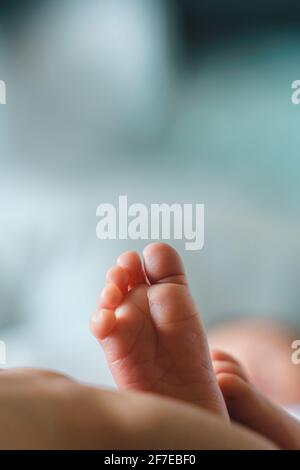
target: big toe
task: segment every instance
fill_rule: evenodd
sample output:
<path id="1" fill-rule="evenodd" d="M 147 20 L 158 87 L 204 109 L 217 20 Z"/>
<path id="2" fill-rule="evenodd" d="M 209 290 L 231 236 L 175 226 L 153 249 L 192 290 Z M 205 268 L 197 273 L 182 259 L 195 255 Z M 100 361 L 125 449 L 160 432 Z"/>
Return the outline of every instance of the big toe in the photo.
<path id="1" fill-rule="evenodd" d="M 183 284 L 183 285 L 187 284 L 183 263 L 177 251 L 170 246 L 164 243 L 154 243 L 147 246 L 143 251 L 145 271 L 148 279 L 151 284 L 164 282 L 167 283 Z"/>
<path id="2" fill-rule="evenodd" d="M 182 261 L 176 251 L 168 245 L 161 243 L 157 243 L 148 246 L 144 251 L 144 262 L 146 275 L 151 285 L 148 289 L 148 295 L 150 311 L 164 351 L 167 351 L 176 376 L 184 386 L 184 393 L 172 390 L 170 394 L 191 401 L 211 411 L 216 412 L 227 418 L 225 404 L 216 380 L 212 365 L 204 326 L 188 287 L 187 281 Z"/>
<path id="3" fill-rule="evenodd" d="M 150 284 L 148 291 L 149 304 L 153 319 L 157 325 L 178 324 L 178 330 L 182 332 L 183 321 L 194 319 L 193 324 L 188 325 L 187 333 L 197 331 L 203 328 L 197 313 L 197 308 L 189 291 L 183 263 L 178 253 L 169 245 L 162 243 L 154 243 L 146 247 L 143 253 L 145 272 Z"/>

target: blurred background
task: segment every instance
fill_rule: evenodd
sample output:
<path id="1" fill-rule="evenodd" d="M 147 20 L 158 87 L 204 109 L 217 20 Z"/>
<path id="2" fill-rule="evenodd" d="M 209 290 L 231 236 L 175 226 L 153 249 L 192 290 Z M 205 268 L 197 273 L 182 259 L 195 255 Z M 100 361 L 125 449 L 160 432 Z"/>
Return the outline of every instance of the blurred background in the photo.
<path id="1" fill-rule="evenodd" d="M 299 327 L 300 279 L 299 217 L 300 175 L 300 107 L 291 104 L 291 82 L 300 78 L 300 6 L 298 1 L 176 0 L 2 0 L 0 10 L 0 78 L 7 82 L 7 105 L 0 108 L 0 339 L 6 342 L 8 366 L 25 365 L 55 368 L 69 373 L 82 380 L 109 385 L 113 384 L 100 349 L 89 333 L 88 322 L 104 280 L 105 272 L 124 249 L 142 249 L 144 244 L 129 241 L 101 242 L 96 238 L 96 208 L 102 202 L 117 203 L 119 194 L 127 195 L 130 203 L 204 203 L 206 207 L 206 243 L 201 252 L 185 252 L 183 242 L 173 242 L 184 258 L 193 289 L 207 326 L 234 316 L 255 316 L 276 318 Z"/>

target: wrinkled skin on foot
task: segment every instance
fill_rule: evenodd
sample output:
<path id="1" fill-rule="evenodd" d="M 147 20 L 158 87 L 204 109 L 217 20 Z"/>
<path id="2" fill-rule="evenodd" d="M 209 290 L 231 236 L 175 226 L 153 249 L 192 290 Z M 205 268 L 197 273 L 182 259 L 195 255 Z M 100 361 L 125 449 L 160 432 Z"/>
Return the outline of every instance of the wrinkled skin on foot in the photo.
<path id="1" fill-rule="evenodd" d="M 143 262 L 136 252 L 127 252 L 120 256 L 115 267 L 109 270 L 106 278 L 107 283 L 100 296 L 99 307 L 91 322 L 92 332 L 101 343 L 116 382 L 121 390 L 132 390 L 149 391 L 195 404 L 226 417 L 227 413 L 223 398 L 218 386 L 212 366 L 204 328 L 196 306 L 191 295 L 181 259 L 175 250 L 169 246 L 161 243 L 148 245 L 143 254 Z"/>

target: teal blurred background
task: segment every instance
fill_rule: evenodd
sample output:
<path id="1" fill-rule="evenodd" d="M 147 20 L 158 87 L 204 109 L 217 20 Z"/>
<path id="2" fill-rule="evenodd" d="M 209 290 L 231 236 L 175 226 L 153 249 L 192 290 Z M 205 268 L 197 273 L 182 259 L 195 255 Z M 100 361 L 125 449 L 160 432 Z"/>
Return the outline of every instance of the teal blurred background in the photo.
<path id="1" fill-rule="evenodd" d="M 269 316 L 299 326 L 300 278 L 299 220 L 300 166 L 300 107 L 291 104 L 291 83 L 300 77 L 300 8 L 295 1 L 242 3 L 237 1 L 76 0 L 4 2 L 0 14 L 0 78 L 7 82 L 7 106 L 0 106 L 0 210 L 1 224 L 0 247 L 0 338 L 7 343 L 8 365 L 33 365 L 58 368 L 85 380 L 112 384 L 101 352 L 88 332 L 88 320 L 95 307 L 105 272 L 122 250 L 143 248 L 143 244 L 129 241 L 101 242 L 96 239 L 96 207 L 103 202 L 117 203 L 119 195 L 126 194 L 131 203 L 204 203 L 206 207 L 206 242 L 202 252 L 184 252 L 184 243 L 174 242 L 184 258 L 193 289 L 207 325 L 235 316 Z"/>

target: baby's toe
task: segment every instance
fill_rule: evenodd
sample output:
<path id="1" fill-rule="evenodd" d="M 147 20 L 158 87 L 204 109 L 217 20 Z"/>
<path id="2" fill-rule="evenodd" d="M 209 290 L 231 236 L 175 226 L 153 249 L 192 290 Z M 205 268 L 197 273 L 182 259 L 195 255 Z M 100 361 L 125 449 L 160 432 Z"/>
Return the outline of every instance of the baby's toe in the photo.
<path id="1" fill-rule="evenodd" d="M 211 354 L 214 368 L 218 381 L 220 381 L 225 374 L 237 377 L 243 380 L 243 381 L 248 382 L 248 378 L 243 366 L 233 357 L 227 353 L 219 350 L 213 350 Z"/>
<path id="2" fill-rule="evenodd" d="M 120 290 L 124 294 L 128 293 L 129 282 L 129 278 L 128 274 L 122 267 L 118 266 L 115 266 L 108 270 L 106 277 L 107 284 L 115 284 Z"/>
<path id="3" fill-rule="evenodd" d="M 249 396 L 256 396 L 256 393 L 249 381 L 246 373 L 239 361 L 226 352 L 218 350 L 213 350 L 211 353 L 213 364 L 219 386 L 221 390 L 227 406 L 231 418 L 237 419 L 240 413 L 240 409 L 246 404 L 249 399 Z"/>
<path id="4" fill-rule="evenodd" d="M 119 257 L 117 261 L 117 265 L 124 270 L 127 274 L 129 280 L 129 284 L 130 288 L 132 288 L 141 284 L 147 284 L 147 280 L 145 274 L 141 259 L 138 253 L 130 251 L 124 253 Z"/>
<path id="5" fill-rule="evenodd" d="M 102 340 L 106 338 L 113 330 L 116 324 L 116 318 L 114 310 L 106 309 L 101 309 L 94 314 L 90 322 L 90 326 L 92 333 L 98 340 Z"/>
<path id="6" fill-rule="evenodd" d="M 99 300 L 99 307 L 101 308 L 110 309 L 114 309 L 120 305 L 123 300 L 124 296 L 123 292 L 120 289 L 117 285 L 113 283 L 108 283 L 104 288 L 101 293 Z"/>
<path id="7" fill-rule="evenodd" d="M 151 284 L 162 283 L 171 283 L 183 285 L 187 284 L 183 263 L 179 255 L 174 248 L 164 243 L 153 243 L 146 247 L 143 253 L 145 270 L 147 277 Z"/>
<path id="8" fill-rule="evenodd" d="M 249 381 L 242 367 L 237 360 L 228 354 L 221 351 L 214 351 L 212 354 L 213 362 L 217 376 L 218 383 L 223 395 L 231 419 L 266 437 L 283 449 L 299 450 L 300 442 L 300 428 L 299 423 L 281 408 L 276 406 L 258 391 Z"/>

